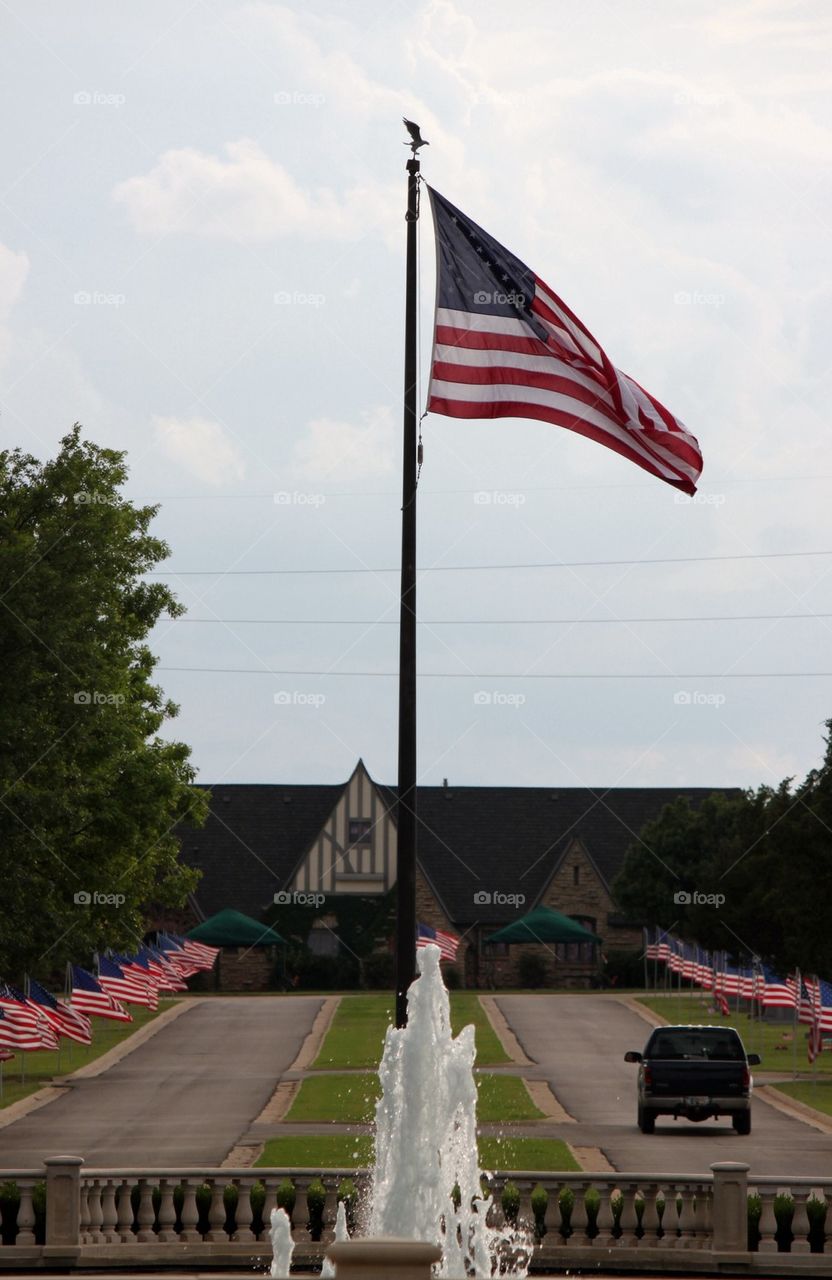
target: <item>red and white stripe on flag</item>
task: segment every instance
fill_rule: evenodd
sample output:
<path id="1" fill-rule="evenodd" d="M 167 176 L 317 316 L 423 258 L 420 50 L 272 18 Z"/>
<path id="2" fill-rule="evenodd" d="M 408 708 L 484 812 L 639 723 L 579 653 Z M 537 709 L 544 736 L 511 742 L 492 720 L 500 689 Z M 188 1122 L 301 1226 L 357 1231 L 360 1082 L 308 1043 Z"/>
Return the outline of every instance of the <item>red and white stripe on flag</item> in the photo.
<path id="1" fill-rule="evenodd" d="M 479 419 L 505 417 L 541 419 L 595 440 L 682 491 L 693 495 L 702 467 L 702 456 L 696 439 L 679 420 L 632 378 L 615 368 L 593 336 L 556 293 L 513 254 L 437 192 L 429 187 L 437 240 L 438 277 L 434 346 L 428 410 L 451 417 Z"/>

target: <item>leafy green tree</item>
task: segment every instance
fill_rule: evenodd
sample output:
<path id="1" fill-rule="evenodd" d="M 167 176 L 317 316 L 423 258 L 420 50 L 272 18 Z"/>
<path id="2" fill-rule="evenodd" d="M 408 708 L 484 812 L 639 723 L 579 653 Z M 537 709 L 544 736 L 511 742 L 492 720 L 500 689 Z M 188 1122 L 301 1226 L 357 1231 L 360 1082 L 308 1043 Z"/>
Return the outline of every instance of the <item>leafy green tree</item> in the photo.
<path id="1" fill-rule="evenodd" d="M 194 788 L 188 747 L 158 737 L 159 728 L 178 711 L 152 681 L 154 658 L 146 643 L 150 629 L 162 615 L 176 616 L 183 611 L 166 586 L 143 577 L 170 553 L 167 545 L 148 532 L 157 507 L 135 507 L 121 492 L 127 473 L 123 454 L 84 441 L 78 424 L 62 441 L 56 458 L 43 463 L 17 449 L 0 453 L 0 977 L 48 976 L 70 959 L 88 962 L 95 948 L 134 946 L 144 927 L 143 908 L 150 900 L 172 906 L 183 902 L 197 875 L 179 863 L 175 825 L 185 817 L 198 824 L 207 812 L 206 795 Z"/>
<path id="2" fill-rule="evenodd" d="M 828 721 L 824 762 L 797 787 L 787 778 L 777 786 L 729 795 L 715 793 L 695 809 L 681 798 L 668 805 L 658 819 L 646 825 L 628 852 L 614 888 L 617 903 L 632 919 L 673 929 L 676 934 L 710 949 L 725 950 L 735 956 L 755 954 L 782 972 L 798 967 L 804 972 L 832 976 L 832 933 L 827 924 L 832 915 L 832 721 Z M 678 901 L 679 895 L 698 894 L 723 896 L 720 905 Z"/>

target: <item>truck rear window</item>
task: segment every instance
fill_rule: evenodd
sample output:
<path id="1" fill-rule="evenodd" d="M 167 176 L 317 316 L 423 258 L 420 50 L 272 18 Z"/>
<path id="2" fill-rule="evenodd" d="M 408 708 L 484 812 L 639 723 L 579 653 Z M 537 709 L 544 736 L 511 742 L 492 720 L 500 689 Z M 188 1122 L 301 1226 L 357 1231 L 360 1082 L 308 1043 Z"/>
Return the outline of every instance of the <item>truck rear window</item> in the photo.
<path id="1" fill-rule="evenodd" d="M 740 1039 L 734 1034 L 719 1030 L 697 1029 L 683 1030 L 665 1029 L 656 1033 L 649 1042 L 645 1056 L 650 1058 L 671 1059 L 680 1059 L 701 1058 L 709 1060 L 737 1061 L 744 1060 L 744 1052 Z"/>

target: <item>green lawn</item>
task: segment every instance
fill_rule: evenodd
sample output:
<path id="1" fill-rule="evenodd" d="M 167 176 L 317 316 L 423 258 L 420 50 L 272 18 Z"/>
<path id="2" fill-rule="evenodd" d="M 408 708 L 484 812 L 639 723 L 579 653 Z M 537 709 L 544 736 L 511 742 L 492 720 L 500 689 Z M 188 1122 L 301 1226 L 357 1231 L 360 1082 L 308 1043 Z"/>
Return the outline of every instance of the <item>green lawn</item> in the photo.
<path id="1" fill-rule="evenodd" d="M 357 1074 L 330 1074 L 307 1077 L 302 1083 L 285 1120 L 294 1123 L 369 1123 L 373 1121 L 375 1104 L 380 1094 L 379 1078 L 372 1072 Z M 478 1091 L 478 1120 L 483 1123 L 510 1123 L 543 1118 L 543 1113 L 533 1104 L 523 1081 L 519 1077 L 488 1074 L 476 1076 Z"/>
<path id="2" fill-rule="evenodd" d="M 511 1058 L 505 1051 L 490 1022 L 475 992 L 456 991 L 450 993 L 450 1003 L 452 1030 L 455 1036 L 466 1025 L 473 1023 L 475 1027 L 475 1037 L 477 1049 L 476 1065 L 491 1065 L 509 1062 Z"/>
<path id="3" fill-rule="evenodd" d="M 370 1136 L 318 1135 L 272 1138 L 266 1144 L 263 1153 L 256 1163 L 256 1167 L 308 1168 L 321 1171 L 331 1168 L 349 1169 L 367 1167 L 373 1162 L 373 1141 Z M 481 1138 L 479 1142 L 480 1166 L 492 1170 L 527 1170 L 539 1172 L 558 1172 L 581 1171 L 565 1143 L 558 1140 L 522 1138 L 513 1139 Z"/>
<path id="4" fill-rule="evenodd" d="M 380 1060 L 386 1030 L 394 1018 L 394 1002 L 389 994 L 344 995 L 341 999 L 329 1029 L 312 1069 L 375 1068 Z M 496 1064 L 509 1061 L 475 993 L 451 992 L 450 997 L 452 1029 L 455 1035 L 467 1024 L 474 1023 L 478 1064 Z"/>
<path id="5" fill-rule="evenodd" d="M 810 1072 L 811 1068 L 807 1060 L 806 1025 L 798 1025 L 796 1035 L 796 1055 L 791 1041 L 784 1041 L 784 1035 L 792 1035 L 793 1023 L 764 1023 L 750 1018 L 747 1014 L 731 1012 L 727 1018 L 710 1008 L 711 1002 L 705 993 L 696 992 L 676 996 L 660 997 L 640 996 L 640 1002 L 672 1023 L 709 1023 L 735 1027 L 742 1038 L 747 1052 L 760 1052 L 762 1060 L 760 1070 L 778 1071 L 787 1074 L 791 1072 L 795 1062 L 799 1073 Z M 824 1054 L 817 1060 L 819 1073 L 832 1074 L 832 1054 Z M 643 1043 L 635 1043 L 630 1047 L 641 1050 Z M 777 1049 L 776 1045 L 785 1043 L 787 1047 Z M 644 1043 L 649 1034 L 645 1026 Z"/>
<path id="6" fill-rule="evenodd" d="M 779 1083 L 775 1086 L 778 1090 L 811 1107 L 828 1115 L 832 1115 L 832 1080 L 822 1079 L 815 1083 L 809 1080 Z"/>
<path id="7" fill-rule="evenodd" d="M 540 1172 L 578 1172 L 581 1168 L 565 1143 L 560 1140 L 544 1138 L 508 1138 L 480 1137 L 478 1145 L 481 1168 L 502 1171 L 516 1170 Z"/>
<path id="8" fill-rule="evenodd" d="M 132 1006 L 133 1023 L 124 1023 L 93 1017 L 93 1045 L 83 1046 L 66 1039 L 60 1041 L 60 1052 L 56 1050 L 20 1053 L 2 1065 L 3 1084 L 0 1108 L 8 1106 L 42 1088 L 58 1077 L 67 1075 L 95 1060 L 154 1019 L 175 1001 L 161 999 L 158 1011 L 152 1012 L 138 1006 Z"/>

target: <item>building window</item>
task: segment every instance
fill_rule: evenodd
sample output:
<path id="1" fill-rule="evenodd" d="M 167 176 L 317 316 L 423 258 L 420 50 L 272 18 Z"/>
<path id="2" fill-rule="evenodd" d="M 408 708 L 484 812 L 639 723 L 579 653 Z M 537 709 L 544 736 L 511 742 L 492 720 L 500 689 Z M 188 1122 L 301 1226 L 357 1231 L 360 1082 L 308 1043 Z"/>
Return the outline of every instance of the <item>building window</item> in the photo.
<path id="1" fill-rule="evenodd" d="M 580 882 L 580 869 L 579 865 L 573 865 L 573 885 L 578 886 Z"/>
<path id="2" fill-rule="evenodd" d="M 371 830 L 372 824 L 371 819 L 362 819 L 350 818 L 348 826 L 348 839 L 349 845 L 366 845 L 371 844 L 372 840 Z"/>
<path id="3" fill-rule="evenodd" d="M 484 942 L 482 948 L 484 956 L 491 959 L 506 958 L 509 956 L 509 944 L 504 942 Z"/>

